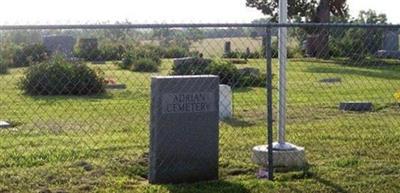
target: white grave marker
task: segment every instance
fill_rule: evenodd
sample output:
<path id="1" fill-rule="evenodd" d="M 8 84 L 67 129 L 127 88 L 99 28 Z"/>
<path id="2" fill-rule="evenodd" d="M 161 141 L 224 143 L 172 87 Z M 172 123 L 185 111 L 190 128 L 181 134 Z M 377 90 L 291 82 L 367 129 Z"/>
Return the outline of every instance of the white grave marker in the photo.
<path id="1" fill-rule="evenodd" d="M 232 118 L 232 91 L 230 86 L 221 84 L 219 87 L 220 91 L 219 92 L 219 115 L 220 119 Z"/>

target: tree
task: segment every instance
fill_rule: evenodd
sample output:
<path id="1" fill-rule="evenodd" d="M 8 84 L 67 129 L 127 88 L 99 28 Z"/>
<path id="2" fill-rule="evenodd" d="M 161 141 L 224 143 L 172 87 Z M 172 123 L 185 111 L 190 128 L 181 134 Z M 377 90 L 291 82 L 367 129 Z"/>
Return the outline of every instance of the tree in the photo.
<path id="1" fill-rule="evenodd" d="M 382 49 L 382 45 L 385 35 L 385 31 L 389 29 L 386 29 L 373 27 L 369 28 L 357 28 L 354 27 L 350 28 L 335 28 L 335 30 L 332 30 L 330 34 L 330 38 L 331 56 L 338 57 L 348 57 L 354 61 L 360 61 L 364 59 L 369 56 L 374 56 L 378 50 Z M 366 11 L 360 11 L 358 17 L 349 19 L 349 23 L 360 24 L 387 24 L 387 18 L 385 14 L 378 14 L 372 10 Z M 354 64 L 363 64 L 363 62 L 353 63 Z"/>
<path id="2" fill-rule="evenodd" d="M 329 23 L 331 15 L 343 17 L 348 16 L 348 8 L 346 0 L 319 0 L 319 2 L 316 0 L 288 0 L 288 17 L 290 20 L 294 20 L 298 22 Z M 314 56 L 320 58 L 329 58 L 329 32 L 327 29 L 319 28 L 317 29 L 308 29 L 307 32 L 309 36 L 307 40 L 307 52 L 310 56 Z M 248 7 L 252 7 L 262 11 L 266 15 L 270 16 L 272 21 L 277 21 L 279 10 L 279 0 L 247 0 L 246 4 Z"/>
<path id="3" fill-rule="evenodd" d="M 358 18 L 354 20 L 354 22 L 364 24 L 387 24 L 387 18 L 386 14 L 377 14 L 376 11 L 372 10 L 364 11 L 365 10 L 361 11 L 360 12 Z"/>
<path id="4" fill-rule="evenodd" d="M 381 48 L 384 38 L 385 30 L 378 28 L 369 28 L 365 29 L 355 28 L 347 31 L 348 38 L 344 38 L 351 42 L 350 44 L 353 50 L 351 53 L 353 53 L 352 59 L 358 60 L 363 59 L 368 55 L 372 55 L 376 53 Z M 387 24 L 387 16 L 384 14 L 378 14 L 372 10 L 366 11 L 360 11 L 359 16 L 351 22 L 361 24 Z"/>
<path id="5" fill-rule="evenodd" d="M 317 0 L 288 0 L 288 16 L 290 20 L 295 20 L 299 22 L 313 22 L 320 23 L 325 22 L 330 20 L 328 14 L 331 13 L 334 15 L 343 17 L 348 15 L 348 8 L 346 0 L 319 0 L 319 4 Z M 271 21 L 277 21 L 279 10 L 279 0 L 246 0 L 246 5 L 249 7 L 255 8 L 262 11 L 262 13 L 271 17 Z"/>

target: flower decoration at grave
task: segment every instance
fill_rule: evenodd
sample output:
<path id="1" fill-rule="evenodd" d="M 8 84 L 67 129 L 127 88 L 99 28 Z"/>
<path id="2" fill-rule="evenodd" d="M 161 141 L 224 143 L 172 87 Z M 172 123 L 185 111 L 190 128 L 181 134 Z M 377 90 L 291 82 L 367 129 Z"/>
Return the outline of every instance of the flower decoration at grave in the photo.
<path id="1" fill-rule="evenodd" d="M 117 81 L 115 79 L 111 78 L 106 78 L 105 80 L 105 84 L 109 85 L 113 85 L 117 84 Z"/>
<path id="2" fill-rule="evenodd" d="M 400 103 L 400 91 L 399 91 L 395 93 L 394 96 L 395 99 L 397 103 Z"/>

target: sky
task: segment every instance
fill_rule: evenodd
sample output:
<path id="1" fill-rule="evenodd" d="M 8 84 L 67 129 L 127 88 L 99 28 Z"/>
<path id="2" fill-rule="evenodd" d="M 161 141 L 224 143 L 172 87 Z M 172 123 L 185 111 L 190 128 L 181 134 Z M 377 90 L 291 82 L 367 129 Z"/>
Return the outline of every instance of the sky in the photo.
<path id="1" fill-rule="evenodd" d="M 84 23 L 88 24 L 101 22 L 130 21 L 133 23 L 217 23 L 227 22 L 225 23 L 249 22 L 255 19 L 263 17 L 260 11 L 245 6 L 246 0 L 5 0 L 1 3 L 0 10 L 0 24 L 6 25 L 23 24 L 71 24 Z M 390 23 L 400 24 L 400 12 L 398 8 L 400 4 L 399 0 L 348 0 L 352 15 L 356 16 L 360 10 L 374 9 L 379 13 L 387 13 Z"/>

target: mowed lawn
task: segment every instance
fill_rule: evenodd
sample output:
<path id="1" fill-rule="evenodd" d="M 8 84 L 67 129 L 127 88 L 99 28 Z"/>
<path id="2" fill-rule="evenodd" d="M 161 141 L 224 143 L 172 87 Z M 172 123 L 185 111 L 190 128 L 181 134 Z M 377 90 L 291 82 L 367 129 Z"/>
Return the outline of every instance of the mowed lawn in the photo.
<path id="1" fill-rule="evenodd" d="M 150 77 L 155 74 L 133 72 L 121 70 L 110 62 L 105 65 L 90 65 L 94 68 L 101 68 L 107 77 L 116 79 L 120 82 L 128 85 L 125 91 L 108 91 L 106 95 L 85 97 L 32 97 L 24 95 L 18 88 L 18 81 L 23 75 L 24 69 L 12 69 L 8 75 L 0 75 L 0 120 L 7 120 L 15 124 L 14 128 L 0 130 L 0 192 L 169 192 L 174 193 L 199 192 L 225 192 L 229 193 L 272 192 L 400 192 L 400 109 L 393 96 L 396 91 L 400 90 L 400 66 L 353 67 L 340 65 L 333 61 L 323 61 L 308 59 L 291 59 L 288 68 L 288 115 L 287 138 L 291 142 L 305 147 L 309 166 L 303 171 L 277 173 L 275 182 L 257 179 L 255 174 L 259 167 L 251 163 L 251 147 L 266 142 L 265 108 L 265 88 L 246 88 L 234 90 L 234 118 L 220 123 L 220 181 L 175 185 L 151 185 L 147 183 L 149 140 Z M 338 104 L 343 101 L 372 101 L 375 106 L 374 111 L 364 113 L 344 112 L 338 111 Z M 237 65 L 240 67 L 255 67 L 265 72 L 265 60 L 250 60 L 248 64 Z M 171 60 L 164 60 L 160 74 L 168 75 L 171 67 Z M 329 84 L 318 82 L 325 78 L 341 78 L 341 83 Z M 274 100 L 276 104 L 277 63 L 274 59 Z"/>

